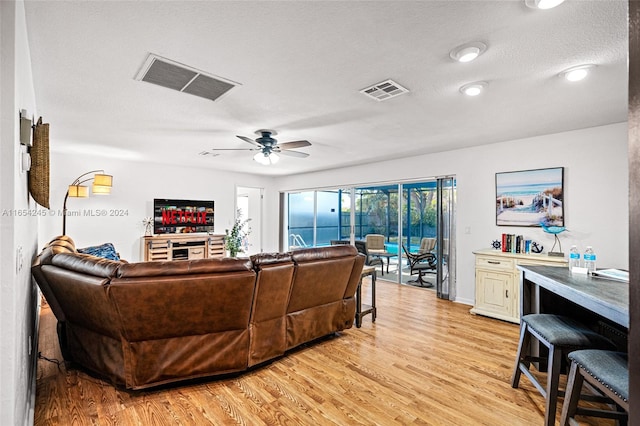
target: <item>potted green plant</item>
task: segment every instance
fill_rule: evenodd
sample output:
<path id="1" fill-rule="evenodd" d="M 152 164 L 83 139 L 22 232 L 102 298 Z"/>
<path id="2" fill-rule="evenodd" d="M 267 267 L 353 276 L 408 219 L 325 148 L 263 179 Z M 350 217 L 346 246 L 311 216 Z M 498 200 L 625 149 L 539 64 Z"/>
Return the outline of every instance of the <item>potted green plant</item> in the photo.
<path id="1" fill-rule="evenodd" d="M 244 249 L 248 245 L 247 238 L 251 231 L 251 230 L 248 226 L 248 222 L 252 219 L 241 220 L 241 210 L 238 209 L 236 218 L 233 226 L 231 230 L 227 229 L 225 231 L 225 235 L 224 240 L 225 244 L 225 248 L 228 252 L 230 257 L 237 257 L 238 253 L 244 253 Z"/>

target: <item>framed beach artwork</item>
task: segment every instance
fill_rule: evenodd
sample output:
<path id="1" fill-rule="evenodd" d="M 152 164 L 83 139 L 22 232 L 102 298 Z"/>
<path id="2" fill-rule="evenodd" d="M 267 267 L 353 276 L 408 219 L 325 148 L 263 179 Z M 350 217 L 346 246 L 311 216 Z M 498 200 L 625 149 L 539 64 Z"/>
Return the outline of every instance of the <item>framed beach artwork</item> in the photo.
<path id="1" fill-rule="evenodd" d="M 545 226 L 564 226 L 564 167 L 550 168 L 496 173 L 496 225 L 503 226 L 538 227 Z"/>

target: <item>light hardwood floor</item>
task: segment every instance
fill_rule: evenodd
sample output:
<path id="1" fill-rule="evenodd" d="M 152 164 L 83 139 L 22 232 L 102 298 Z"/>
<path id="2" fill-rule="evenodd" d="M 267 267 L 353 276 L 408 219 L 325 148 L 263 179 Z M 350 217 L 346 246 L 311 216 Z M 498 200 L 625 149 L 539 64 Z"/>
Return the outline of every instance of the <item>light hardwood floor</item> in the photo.
<path id="1" fill-rule="evenodd" d="M 241 375 L 149 391 L 131 392 L 116 389 L 108 383 L 77 370 L 56 365 L 43 359 L 38 361 L 35 425 L 402 425 L 538 425 L 543 423 L 544 400 L 524 376 L 519 389 L 511 389 L 510 381 L 518 338 L 518 325 L 469 314 L 469 306 L 438 300 L 433 291 L 377 280 L 378 319 L 372 324 L 370 315 L 364 318 L 362 328 L 353 328 L 331 337 L 295 350 L 283 358 Z M 44 357 L 61 359 L 55 331 L 55 318 L 45 305 L 41 313 L 39 350 Z M 611 425 L 611 421 L 588 419 L 582 425 Z M 369 300 L 370 283 L 365 282 L 364 301 Z"/>

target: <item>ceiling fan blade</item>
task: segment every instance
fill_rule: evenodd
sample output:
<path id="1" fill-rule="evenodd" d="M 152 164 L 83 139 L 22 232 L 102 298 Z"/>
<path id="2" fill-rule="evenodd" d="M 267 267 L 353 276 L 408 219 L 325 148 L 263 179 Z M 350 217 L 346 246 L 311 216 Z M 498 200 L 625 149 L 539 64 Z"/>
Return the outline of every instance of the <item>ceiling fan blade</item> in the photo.
<path id="1" fill-rule="evenodd" d="M 277 145 L 281 150 L 287 150 L 291 149 L 304 147 L 311 146 L 311 143 L 306 140 L 298 140 L 300 141 L 295 141 L 282 143 Z"/>
<path id="2" fill-rule="evenodd" d="M 305 158 L 309 156 L 309 154 L 303 152 L 287 150 L 283 150 L 285 151 L 279 151 L 277 152 L 283 155 L 301 158 Z"/>
<path id="3" fill-rule="evenodd" d="M 212 148 L 208 150 L 211 151 L 255 151 L 259 149 L 245 148 L 228 149 L 226 148 Z"/>
<path id="4" fill-rule="evenodd" d="M 253 139 L 248 138 L 248 137 L 236 135 L 236 136 L 242 140 L 251 144 L 258 147 L 261 147 L 261 145 L 253 140 Z"/>

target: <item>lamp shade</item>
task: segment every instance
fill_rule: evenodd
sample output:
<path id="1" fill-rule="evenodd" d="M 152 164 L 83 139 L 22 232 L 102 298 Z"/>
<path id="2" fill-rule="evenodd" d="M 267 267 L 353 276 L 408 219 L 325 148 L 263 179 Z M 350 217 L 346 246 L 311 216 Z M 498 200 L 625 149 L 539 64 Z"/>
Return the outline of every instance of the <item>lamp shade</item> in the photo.
<path id="1" fill-rule="evenodd" d="M 94 183 L 92 186 L 92 191 L 94 195 L 107 195 L 111 193 L 111 186 L 103 185 L 99 185 Z"/>
<path id="2" fill-rule="evenodd" d="M 83 185 L 69 185 L 68 189 L 68 193 L 69 197 L 81 198 L 85 198 L 89 196 L 89 194 L 88 187 Z"/>
<path id="3" fill-rule="evenodd" d="M 93 184 L 101 186 L 112 187 L 112 181 L 113 177 L 111 175 L 101 174 L 95 174 L 94 177 Z"/>

